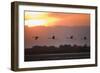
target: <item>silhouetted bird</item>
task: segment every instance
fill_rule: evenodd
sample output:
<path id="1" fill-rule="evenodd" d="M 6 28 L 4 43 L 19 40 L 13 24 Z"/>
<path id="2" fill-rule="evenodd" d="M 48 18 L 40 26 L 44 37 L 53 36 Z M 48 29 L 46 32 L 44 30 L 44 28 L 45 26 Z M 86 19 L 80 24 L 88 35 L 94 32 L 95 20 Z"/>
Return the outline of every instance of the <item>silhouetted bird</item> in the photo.
<path id="1" fill-rule="evenodd" d="M 56 39 L 54 35 L 50 38 L 47 39 L 54 39 L 52 40 Z"/>
<path id="2" fill-rule="evenodd" d="M 52 39 L 55 39 L 55 36 L 52 36 Z"/>
<path id="3" fill-rule="evenodd" d="M 37 40 L 40 38 L 37 36 L 35 36 L 34 39 Z"/>
<path id="4" fill-rule="evenodd" d="M 86 37 L 82 38 L 85 40 L 88 38 Z"/>
<path id="5" fill-rule="evenodd" d="M 70 35 L 70 39 L 73 39 L 75 37 L 71 36 Z"/>

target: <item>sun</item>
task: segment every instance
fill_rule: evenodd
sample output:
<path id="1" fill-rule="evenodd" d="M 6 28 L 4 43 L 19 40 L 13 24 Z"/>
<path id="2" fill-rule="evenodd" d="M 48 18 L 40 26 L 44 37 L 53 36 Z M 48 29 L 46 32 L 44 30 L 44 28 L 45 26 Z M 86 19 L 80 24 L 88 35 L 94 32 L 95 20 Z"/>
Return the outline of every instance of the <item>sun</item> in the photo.
<path id="1" fill-rule="evenodd" d="M 45 23 L 46 25 L 47 21 L 42 19 L 40 20 L 28 20 L 24 23 L 29 27 L 33 27 L 38 26 L 46 26 Z"/>
<path id="2" fill-rule="evenodd" d="M 45 19 L 37 19 L 29 20 L 25 21 L 25 25 L 27 25 L 29 27 L 42 26 L 43 26 L 47 27 L 48 25 L 48 27 L 53 26 L 54 22 L 56 22 L 58 20 L 54 18 L 47 18 Z"/>
<path id="3" fill-rule="evenodd" d="M 52 25 L 58 21 L 58 18 L 48 16 L 48 13 L 38 12 L 26 12 L 25 15 L 25 25 L 29 27 L 42 26 L 54 26 Z"/>
<path id="4" fill-rule="evenodd" d="M 25 25 L 29 27 L 42 26 L 47 26 L 47 24 L 48 20 L 46 18 L 47 14 L 42 12 L 25 12 Z"/>

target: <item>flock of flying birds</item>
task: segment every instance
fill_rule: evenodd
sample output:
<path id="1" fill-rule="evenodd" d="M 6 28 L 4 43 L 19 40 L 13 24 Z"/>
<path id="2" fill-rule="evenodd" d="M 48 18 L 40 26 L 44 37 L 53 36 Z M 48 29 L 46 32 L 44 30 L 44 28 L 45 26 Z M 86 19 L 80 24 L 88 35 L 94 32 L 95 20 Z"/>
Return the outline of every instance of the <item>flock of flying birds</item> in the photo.
<path id="1" fill-rule="evenodd" d="M 39 36 L 35 36 L 31 38 L 35 39 L 33 40 L 39 40 Z M 66 37 L 69 39 L 73 39 L 71 40 L 75 39 L 73 35 L 69 36 L 71 37 Z M 51 38 L 47 38 L 50 39 L 55 40 L 57 38 L 53 35 Z M 83 40 L 87 40 L 87 37 L 85 36 L 81 39 Z"/>

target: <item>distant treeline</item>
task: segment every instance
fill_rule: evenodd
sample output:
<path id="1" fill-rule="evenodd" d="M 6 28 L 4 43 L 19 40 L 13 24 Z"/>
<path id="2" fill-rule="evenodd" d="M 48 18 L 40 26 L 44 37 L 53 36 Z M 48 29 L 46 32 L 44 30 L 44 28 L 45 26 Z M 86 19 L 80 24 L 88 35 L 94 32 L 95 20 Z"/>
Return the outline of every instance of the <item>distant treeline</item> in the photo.
<path id="1" fill-rule="evenodd" d="M 73 45 L 75 46 L 67 45 L 60 45 L 59 47 L 51 46 L 34 46 L 31 48 L 25 48 L 25 55 L 29 55 L 38 54 L 49 54 L 62 53 L 77 53 L 86 52 L 90 52 L 90 47 L 86 45 L 82 46 Z"/>

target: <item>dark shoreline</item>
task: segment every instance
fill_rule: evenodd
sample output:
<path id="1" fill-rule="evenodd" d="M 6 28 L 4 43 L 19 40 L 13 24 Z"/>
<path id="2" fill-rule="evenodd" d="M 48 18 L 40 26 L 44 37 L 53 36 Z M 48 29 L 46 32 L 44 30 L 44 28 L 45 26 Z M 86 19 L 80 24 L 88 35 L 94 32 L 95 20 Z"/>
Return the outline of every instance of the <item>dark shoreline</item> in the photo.
<path id="1" fill-rule="evenodd" d="M 81 59 L 90 58 L 90 47 L 86 45 L 82 46 L 73 45 L 75 46 L 67 45 L 60 45 L 59 47 L 49 46 L 50 47 L 44 46 L 34 46 L 31 48 L 29 48 L 25 49 L 24 54 L 24 61 L 34 61 L 49 60 L 55 60 L 70 59 Z"/>
<path id="2" fill-rule="evenodd" d="M 88 52 L 84 52 L 86 53 L 68 53 L 64 54 L 66 53 L 62 54 L 64 53 L 60 54 L 45 54 L 31 55 L 27 55 L 25 56 L 25 60 L 23 61 L 39 61 L 52 60 L 63 60 L 76 59 L 85 59 L 90 58 L 90 53 Z"/>

